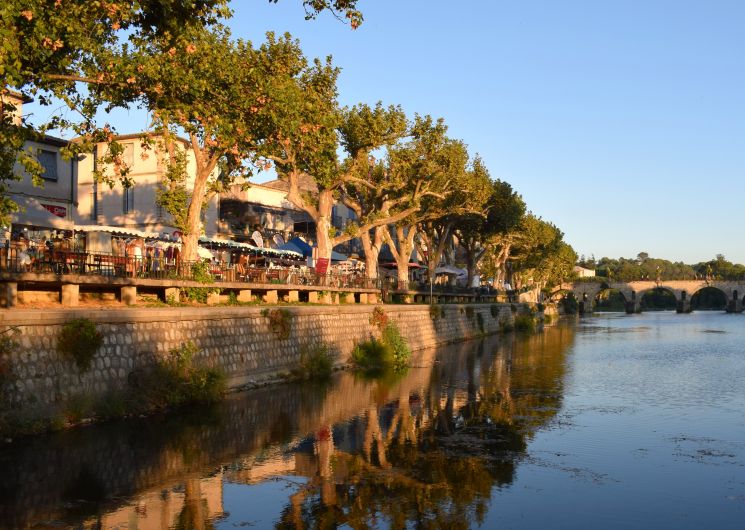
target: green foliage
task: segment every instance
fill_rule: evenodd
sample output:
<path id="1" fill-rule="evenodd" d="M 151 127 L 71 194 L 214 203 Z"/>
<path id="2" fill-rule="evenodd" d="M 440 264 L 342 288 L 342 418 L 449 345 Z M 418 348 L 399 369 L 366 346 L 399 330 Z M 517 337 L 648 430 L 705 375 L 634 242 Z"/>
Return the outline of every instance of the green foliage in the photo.
<path id="1" fill-rule="evenodd" d="M 10 327 L 0 332 L 0 409 L 1 411 L 5 403 L 6 392 L 14 379 L 11 363 L 9 357 L 18 349 L 19 343 L 13 338 L 20 333 L 20 329 L 14 327 Z"/>
<path id="2" fill-rule="evenodd" d="M 382 331 L 380 340 L 373 338 L 357 345 L 352 352 L 351 359 L 356 368 L 364 372 L 378 374 L 390 370 L 401 371 L 406 368 L 411 355 L 411 351 L 397 326 L 393 323 L 388 323 Z"/>
<path id="3" fill-rule="evenodd" d="M 382 372 L 388 367 L 393 366 L 394 360 L 393 349 L 382 341 L 374 338 L 356 345 L 351 354 L 351 359 L 356 368 L 361 371 L 368 373 L 377 373 Z"/>
<path id="4" fill-rule="evenodd" d="M 500 333 L 505 333 L 510 332 L 514 330 L 514 326 L 512 322 L 511 323 L 509 319 L 505 318 L 504 318 L 499 321 L 499 325 Z"/>
<path id="5" fill-rule="evenodd" d="M 226 382 L 225 375 L 218 369 L 194 366 L 194 358 L 200 351 L 191 341 L 178 348 L 170 350 L 167 356 L 136 379 L 133 397 L 137 402 L 136 409 L 159 409 L 191 403 L 206 403 L 218 401 L 226 391 Z"/>
<path id="6" fill-rule="evenodd" d="M 576 314 L 579 310 L 579 304 L 576 298 L 573 293 L 570 293 L 561 299 L 560 304 L 562 307 L 565 314 Z"/>
<path id="7" fill-rule="evenodd" d="M 411 356 L 411 351 L 403 336 L 402 336 L 398 327 L 394 323 L 389 322 L 382 331 L 382 341 L 393 349 L 393 362 L 395 370 L 400 370 L 406 366 Z"/>
<path id="8" fill-rule="evenodd" d="M 480 312 L 476 314 L 476 318 L 478 327 L 481 333 L 484 333 L 485 329 L 483 316 Z"/>
<path id="9" fill-rule="evenodd" d="M 265 309 L 260 313 L 269 320 L 269 328 L 281 341 L 289 338 L 291 334 L 292 320 L 292 316 L 291 312 L 285 309 Z"/>
<path id="10" fill-rule="evenodd" d="M 490 313 L 493 318 L 496 319 L 499 317 L 500 309 L 498 305 L 494 304 L 493 304 L 491 305 L 490 306 Z"/>
<path id="11" fill-rule="evenodd" d="M 305 380 L 328 380 L 332 374 L 333 368 L 333 360 L 330 354 L 328 345 L 324 343 L 316 343 L 311 346 L 301 348 L 300 359 L 297 367 L 292 370 L 292 375 L 297 378 Z"/>
<path id="12" fill-rule="evenodd" d="M 174 150 L 164 173 L 161 186 L 156 191 L 156 204 L 162 208 L 171 216 L 173 226 L 177 228 L 183 233 L 188 233 L 189 227 L 187 218 L 189 198 L 189 192 L 187 188 L 187 161 L 185 151 L 180 148 Z"/>
<path id="13" fill-rule="evenodd" d="M 74 361 L 80 371 L 85 372 L 89 370 L 92 364 L 93 357 L 98 349 L 103 343 L 103 335 L 97 331 L 95 324 L 91 320 L 84 318 L 81 318 L 72 320 L 64 325 L 59 333 L 57 345 L 57 350 L 59 354 L 68 359 Z"/>
<path id="14" fill-rule="evenodd" d="M 204 284 L 214 284 L 214 278 L 210 271 L 210 264 L 207 260 L 196 262 L 191 265 L 190 276 L 190 280 Z M 198 287 L 182 287 L 180 290 L 181 295 L 189 301 L 203 304 L 207 303 L 209 295 L 220 291 L 216 288 Z"/>
<path id="15" fill-rule="evenodd" d="M 535 332 L 536 328 L 536 321 L 535 317 L 531 314 L 521 314 L 515 316 L 514 321 L 514 328 L 516 331 L 530 333 Z"/>

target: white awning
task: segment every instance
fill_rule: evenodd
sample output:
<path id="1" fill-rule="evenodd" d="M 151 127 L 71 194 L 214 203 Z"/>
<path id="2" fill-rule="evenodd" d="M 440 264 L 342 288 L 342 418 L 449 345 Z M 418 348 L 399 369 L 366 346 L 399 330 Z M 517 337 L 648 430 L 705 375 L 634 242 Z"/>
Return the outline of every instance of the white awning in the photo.
<path id="1" fill-rule="evenodd" d="M 443 274 L 447 275 L 466 276 L 468 272 L 464 269 L 460 269 L 454 266 L 450 265 L 444 265 L 435 269 L 435 274 L 438 275 Z"/>
<path id="2" fill-rule="evenodd" d="M 73 228 L 77 231 L 86 232 L 105 232 L 114 234 L 145 238 L 156 238 L 160 236 L 158 234 L 141 231 L 133 228 L 102 225 L 78 225 Z"/>
<path id="3" fill-rule="evenodd" d="M 199 237 L 199 244 L 208 246 L 212 245 L 223 246 L 247 250 L 257 254 L 269 256 L 282 257 L 302 258 L 302 254 L 292 251 L 267 248 L 260 248 L 251 244 L 222 239 L 203 237 Z"/>
<path id="4" fill-rule="evenodd" d="M 34 226 L 65 230 L 71 230 L 73 227 L 73 222 L 55 215 L 48 210 L 37 200 L 31 197 L 15 196 L 10 197 L 19 205 L 21 211 L 16 212 L 11 215 L 11 223 L 16 224 Z"/>

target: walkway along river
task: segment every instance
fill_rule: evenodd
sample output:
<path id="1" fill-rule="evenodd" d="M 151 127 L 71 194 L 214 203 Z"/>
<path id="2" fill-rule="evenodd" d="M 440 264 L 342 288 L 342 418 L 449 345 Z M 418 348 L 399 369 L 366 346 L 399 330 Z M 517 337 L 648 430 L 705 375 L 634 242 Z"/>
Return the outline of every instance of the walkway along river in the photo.
<path id="1" fill-rule="evenodd" d="M 650 313 L 632 316 L 612 315 L 589 318 L 532 336 L 509 335 L 421 352 L 415 366 L 403 377 L 369 381 L 344 372 L 328 385 L 283 385 L 233 395 L 219 406 L 152 418 L 91 427 L 20 441 L 0 448 L 0 528 L 50 526 L 96 528 L 251 528 L 379 527 L 492 528 L 739 528 L 745 518 L 745 321 L 741 315 Z"/>

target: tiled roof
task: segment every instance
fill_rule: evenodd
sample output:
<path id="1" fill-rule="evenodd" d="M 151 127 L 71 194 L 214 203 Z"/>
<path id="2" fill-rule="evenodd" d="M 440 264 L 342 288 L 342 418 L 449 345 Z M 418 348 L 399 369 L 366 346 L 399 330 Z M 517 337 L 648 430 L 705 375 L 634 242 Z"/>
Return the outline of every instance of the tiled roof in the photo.
<path id="1" fill-rule="evenodd" d="M 317 193 L 318 188 L 314 180 L 309 176 L 305 175 L 300 177 L 299 182 L 299 190 L 313 193 Z M 289 185 L 287 181 L 283 179 L 277 179 L 260 184 L 263 186 L 269 188 L 281 190 L 286 192 L 289 191 Z"/>

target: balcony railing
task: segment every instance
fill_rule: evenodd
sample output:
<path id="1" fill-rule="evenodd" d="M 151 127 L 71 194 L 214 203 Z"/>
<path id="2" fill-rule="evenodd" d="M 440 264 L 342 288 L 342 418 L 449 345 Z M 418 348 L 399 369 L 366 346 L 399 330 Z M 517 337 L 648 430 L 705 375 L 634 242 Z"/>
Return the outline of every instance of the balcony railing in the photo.
<path id="1" fill-rule="evenodd" d="M 67 251 L 44 251 L 37 254 L 32 254 L 11 249 L 0 256 L 0 271 L 19 273 L 36 273 L 40 274 L 101 276 L 111 278 L 134 278 L 167 280 L 195 280 L 194 272 L 196 264 L 205 262 L 188 262 L 169 260 L 163 258 L 124 256 L 110 254 Z M 314 270 L 303 267 L 245 267 L 239 264 L 210 263 L 208 271 L 211 280 L 217 283 L 235 282 L 255 284 L 268 284 L 317 287 L 365 289 L 379 289 L 380 285 L 378 280 L 368 278 L 357 272 L 342 274 L 317 275 Z"/>

